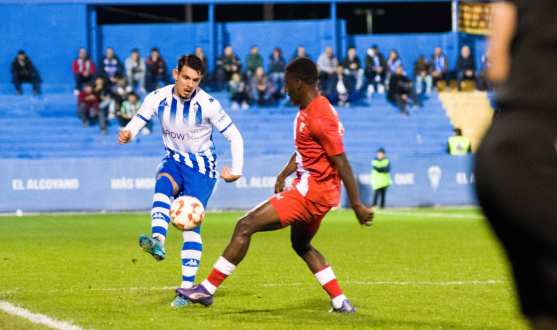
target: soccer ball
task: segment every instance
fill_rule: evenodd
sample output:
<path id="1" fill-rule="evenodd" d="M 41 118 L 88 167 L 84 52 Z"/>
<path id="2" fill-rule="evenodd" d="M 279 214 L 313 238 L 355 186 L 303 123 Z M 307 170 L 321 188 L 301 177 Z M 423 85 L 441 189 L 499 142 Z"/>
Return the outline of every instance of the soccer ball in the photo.
<path id="1" fill-rule="evenodd" d="M 171 223 L 178 229 L 184 231 L 190 231 L 196 229 L 202 222 L 205 214 L 203 205 L 197 198 L 189 196 L 183 196 L 174 200 L 169 212 Z"/>

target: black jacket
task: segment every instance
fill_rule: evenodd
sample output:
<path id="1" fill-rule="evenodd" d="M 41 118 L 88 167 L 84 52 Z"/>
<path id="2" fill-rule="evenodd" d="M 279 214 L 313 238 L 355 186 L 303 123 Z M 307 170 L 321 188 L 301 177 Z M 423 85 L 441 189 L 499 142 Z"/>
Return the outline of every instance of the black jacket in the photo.
<path id="1" fill-rule="evenodd" d="M 26 56 L 24 60 L 24 64 L 22 67 L 20 64 L 17 58 L 17 56 L 12 63 L 11 70 L 12 74 L 16 74 L 20 76 L 30 76 L 31 74 L 36 72 L 36 70 L 30 59 Z"/>
<path id="2" fill-rule="evenodd" d="M 349 75 L 345 75 L 343 74 L 342 76 L 344 85 L 347 90 L 348 94 L 349 94 L 355 91 L 355 85 L 356 83 L 354 77 Z M 333 94 L 337 94 L 338 92 L 336 88 L 338 83 L 339 79 L 338 75 L 335 73 L 330 76 L 330 93 Z"/>
<path id="3" fill-rule="evenodd" d="M 276 72 L 285 72 L 286 65 L 285 61 L 282 57 L 277 59 L 275 59 L 273 55 L 271 55 L 269 65 L 270 63 L 269 72 L 269 73 Z"/>
<path id="4" fill-rule="evenodd" d="M 373 58 L 368 54 L 365 60 L 366 70 L 372 70 L 375 66 L 375 64 Z M 383 55 L 380 53 L 378 53 L 379 63 L 380 61 L 380 66 L 384 68 L 386 64 L 386 62 Z"/>
<path id="5" fill-rule="evenodd" d="M 457 59 L 456 68 L 457 72 L 462 72 L 468 70 L 476 71 L 476 66 L 474 58 L 470 56 L 466 59 L 461 56 Z"/>
<path id="6" fill-rule="evenodd" d="M 390 79 L 389 84 L 389 88 L 387 96 L 387 99 L 394 102 L 397 95 L 408 94 L 411 88 L 409 85 L 412 81 L 404 75 L 393 74 Z"/>

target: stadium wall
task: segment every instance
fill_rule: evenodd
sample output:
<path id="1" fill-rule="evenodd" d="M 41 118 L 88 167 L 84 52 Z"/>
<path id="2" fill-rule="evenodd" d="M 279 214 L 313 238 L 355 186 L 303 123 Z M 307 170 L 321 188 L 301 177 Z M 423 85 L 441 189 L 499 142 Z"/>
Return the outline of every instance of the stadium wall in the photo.
<path id="1" fill-rule="evenodd" d="M 5 174 L 0 178 L 0 186 L 4 187 L 0 192 L 0 212 L 13 212 L 19 209 L 24 212 L 37 211 L 64 211 L 141 210 L 150 209 L 154 187 L 154 172 L 161 159 L 156 157 L 134 158 L 91 159 L 86 158 L 70 159 L 43 159 L 39 160 L 19 159 L 0 159 L 0 171 Z M 387 196 L 387 206 L 469 205 L 476 204 L 473 192 L 474 175 L 471 171 L 472 156 L 454 156 L 444 155 L 433 157 L 403 157 L 391 158 L 393 184 L 389 189 Z M 276 176 L 290 157 L 277 155 L 245 159 L 244 177 L 234 183 L 227 184 L 220 178 L 208 206 L 209 209 L 250 209 L 273 194 Z M 370 185 L 371 175 L 370 159 L 351 158 L 351 162 L 359 184 L 362 201 L 370 206 L 373 195 Z M 348 206 L 345 192 L 343 193 L 342 206 Z M 220 160 L 224 165 L 231 160 Z"/>

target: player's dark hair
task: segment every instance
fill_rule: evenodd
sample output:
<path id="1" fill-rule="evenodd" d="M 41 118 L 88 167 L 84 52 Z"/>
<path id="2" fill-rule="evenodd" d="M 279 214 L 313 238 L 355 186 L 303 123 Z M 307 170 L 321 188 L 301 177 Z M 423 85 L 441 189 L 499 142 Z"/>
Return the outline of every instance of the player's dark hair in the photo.
<path id="1" fill-rule="evenodd" d="M 462 130 L 459 128 L 455 128 L 454 130 L 454 134 L 455 133 L 459 136 L 463 135 L 462 134 Z"/>
<path id="2" fill-rule="evenodd" d="M 286 70 L 292 75 L 306 84 L 312 86 L 316 84 L 318 80 L 318 72 L 317 67 L 311 59 L 307 58 L 297 58 L 291 62 L 287 65 Z"/>
<path id="3" fill-rule="evenodd" d="M 177 65 L 177 69 L 180 73 L 182 69 L 185 65 L 186 66 L 196 71 L 199 75 L 203 75 L 204 71 L 203 61 L 197 56 L 195 55 L 190 54 L 186 55 L 182 55 L 179 59 Z"/>

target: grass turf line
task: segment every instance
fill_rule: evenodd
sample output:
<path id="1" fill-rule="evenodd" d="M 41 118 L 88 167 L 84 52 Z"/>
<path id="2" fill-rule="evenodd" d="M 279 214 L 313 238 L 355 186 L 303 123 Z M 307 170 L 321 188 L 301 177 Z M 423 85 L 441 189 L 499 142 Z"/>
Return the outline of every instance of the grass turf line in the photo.
<path id="1" fill-rule="evenodd" d="M 290 249 L 289 230 L 256 234 L 245 260 L 217 292 L 214 305 L 208 309 L 197 305 L 179 309 L 169 308 L 174 296 L 172 288 L 180 284 L 181 278 L 180 250 L 182 243 L 181 233 L 170 226 L 166 245 L 167 259 L 159 263 L 138 248 L 138 236 L 143 233 L 150 233 L 150 219 L 148 214 L 5 217 L 0 222 L 2 245 L 0 252 L 0 299 L 59 320 L 69 321 L 84 328 L 99 329 L 139 329 L 153 327 L 164 329 L 182 329 L 186 326 L 207 328 L 328 329 L 340 327 L 386 329 L 525 329 L 526 325 L 519 316 L 508 270 L 501 251 L 483 220 L 477 219 L 477 210 L 447 210 L 431 209 L 417 211 L 415 216 L 377 215 L 371 228 L 361 228 L 350 211 L 331 212 L 324 220 L 314 243 L 331 265 L 346 295 L 355 305 L 357 313 L 353 315 L 329 314 L 330 300 L 301 259 Z M 213 213 L 206 216 L 202 229 L 204 250 L 197 282 L 205 278 L 229 241 L 236 220 L 243 213 Z M 429 218 L 419 213 L 445 213 L 450 214 L 470 214 L 472 218 Z M 419 282 L 476 282 L 462 285 L 427 285 Z M 0 324 L 20 322 L 18 318 L 0 314 Z M 401 285 L 394 282 L 415 283 L 411 285 Z"/>

